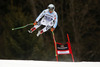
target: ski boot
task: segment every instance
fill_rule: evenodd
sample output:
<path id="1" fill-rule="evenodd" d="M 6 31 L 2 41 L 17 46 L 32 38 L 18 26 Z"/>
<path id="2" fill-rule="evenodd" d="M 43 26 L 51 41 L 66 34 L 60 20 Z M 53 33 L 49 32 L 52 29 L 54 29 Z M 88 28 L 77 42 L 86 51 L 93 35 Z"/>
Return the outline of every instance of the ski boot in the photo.
<path id="1" fill-rule="evenodd" d="M 27 31 L 30 33 L 31 33 L 37 29 L 34 27 L 29 30 Z"/>
<path id="2" fill-rule="evenodd" d="M 43 30 L 39 31 L 38 30 L 37 37 L 44 32 L 43 31 Z"/>

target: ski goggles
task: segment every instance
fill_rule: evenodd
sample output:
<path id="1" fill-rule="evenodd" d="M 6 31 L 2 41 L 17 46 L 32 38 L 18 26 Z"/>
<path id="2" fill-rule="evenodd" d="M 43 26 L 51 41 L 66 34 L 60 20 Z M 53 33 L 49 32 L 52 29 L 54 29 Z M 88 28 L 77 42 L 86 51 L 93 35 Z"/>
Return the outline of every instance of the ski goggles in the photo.
<path id="1" fill-rule="evenodd" d="M 50 7 L 52 8 L 48 7 L 49 11 L 53 11 L 54 9 L 54 7 Z"/>

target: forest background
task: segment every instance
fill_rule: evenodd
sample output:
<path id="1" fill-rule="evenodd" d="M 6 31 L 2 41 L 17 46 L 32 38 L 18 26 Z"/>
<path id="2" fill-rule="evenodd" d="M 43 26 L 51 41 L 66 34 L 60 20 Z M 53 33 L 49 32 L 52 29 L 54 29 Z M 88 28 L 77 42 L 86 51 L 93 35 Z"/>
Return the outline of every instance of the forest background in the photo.
<path id="1" fill-rule="evenodd" d="M 100 6 L 99 8 L 100 0 L 0 0 L 0 59 L 6 59 L 25 60 L 39 60 L 54 61 L 56 60 L 55 56 L 54 45 L 51 31 L 48 31 L 39 37 L 36 36 L 37 32 L 38 31 L 36 31 L 31 34 L 30 34 L 26 31 L 29 30 L 32 26 L 27 27 L 23 29 L 12 31 L 11 29 L 15 27 L 19 27 L 30 23 L 34 22 L 38 15 L 45 9 L 47 9 L 47 6 L 51 3 L 53 3 L 55 6 L 55 10 L 58 14 L 58 25 L 54 32 L 55 34 L 56 41 L 61 43 L 65 43 L 67 42 L 67 38 L 66 34 L 68 33 L 70 37 L 72 49 L 74 55 L 75 61 L 100 61 Z M 72 61 L 71 59 L 71 55 L 61 55 L 63 56 L 59 56 L 59 60 L 62 61 Z M 38 30 L 41 29 L 40 27 Z"/>

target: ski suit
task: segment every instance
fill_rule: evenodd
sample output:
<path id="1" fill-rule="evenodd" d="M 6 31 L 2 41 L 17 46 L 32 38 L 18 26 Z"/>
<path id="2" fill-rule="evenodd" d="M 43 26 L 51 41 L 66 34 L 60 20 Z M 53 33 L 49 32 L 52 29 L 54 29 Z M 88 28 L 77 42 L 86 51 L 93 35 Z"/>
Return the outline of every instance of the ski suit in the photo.
<path id="1" fill-rule="evenodd" d="M 56 12 L 54 10 L 51 14 L 49 11 L 49 9 L 44 9 L 46 10 L 43 10 L 41 14 L 37 17 L 36 21 L 38 22 L 37 25 L 34 26 L 35 30 L 36 29 L 38 28 L 42 25 L 46 26 L 41 30 L 41 33 L 45 32 L 51 28 L 51 27 L 56 28 L 57 26 L 58 20 L 58 16 Z"/>

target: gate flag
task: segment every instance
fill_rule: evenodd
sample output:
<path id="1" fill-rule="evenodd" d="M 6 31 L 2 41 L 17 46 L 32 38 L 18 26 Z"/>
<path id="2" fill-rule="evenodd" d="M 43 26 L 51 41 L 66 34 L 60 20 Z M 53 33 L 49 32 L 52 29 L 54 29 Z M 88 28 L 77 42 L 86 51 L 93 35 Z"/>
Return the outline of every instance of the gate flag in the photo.
<path id="1" fill-rule="evenodd" d="M 64 44 L 56 42 L 54 32 L 52 30 L 53 39 L 54 43 L 55 51 L 56 60 L 58 61 L 58 55 L 69 54 L 71 54 L 73 62 L 74 62 L 74 59 L 71 47 L 69 36 L 67 33 L 67 36 L 68 42 L 67 42 Z"/>
<path id="2" fill-rule="evenodd" d="M 72 51 L 70 41 L 68 33 L 67 36 L 68 42 L 67 42 L 64 44 L 56 42 L 57 48 L 57 52 L 56 50 L 57 55 L 58 55 L 71 54 L 73 62 L 74 62 L 74 59 Z"/>
<path id="3" fill-rule="evenodd" d="M 67 54 L 71 54 L 71 50 L 70 52 L 67 42 L 66 44 L 64 44 L 56 42 L 57 46 L 57 53 L 58 55 Z"/>

